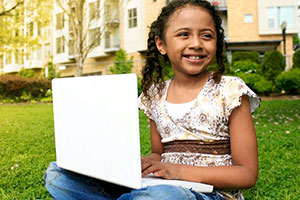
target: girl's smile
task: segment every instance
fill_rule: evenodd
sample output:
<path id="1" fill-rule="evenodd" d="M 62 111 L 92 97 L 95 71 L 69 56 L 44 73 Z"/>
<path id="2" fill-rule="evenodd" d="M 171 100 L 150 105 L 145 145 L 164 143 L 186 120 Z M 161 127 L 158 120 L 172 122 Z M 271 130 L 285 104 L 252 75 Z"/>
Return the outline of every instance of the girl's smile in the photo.
<path id="1" fill-rule="evenodd" d="M 206 67 L 212 62 L 215 57 L 217 40 L 216 37 L 216 32 L 215 25 L 211 16 L 208 11 L 200 7 L 189 5 L 178 10 L 170 17 L 165 33 L 164 39 L 156 38 L 156 43 L 157 47 L 163 55 L 167 54 L 174 71 L 175 76 L 180 74 L 191 75 L 198 75 L 205 71 Z"/>

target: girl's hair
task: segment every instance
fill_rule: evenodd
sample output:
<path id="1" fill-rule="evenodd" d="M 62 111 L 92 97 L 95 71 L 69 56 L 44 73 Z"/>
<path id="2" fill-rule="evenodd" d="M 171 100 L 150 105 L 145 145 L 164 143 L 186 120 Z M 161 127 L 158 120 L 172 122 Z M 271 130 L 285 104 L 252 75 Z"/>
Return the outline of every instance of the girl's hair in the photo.
<path id="1" fill-rule="evenodd" d="M 226 44 L 224 38 L 224 30 L 221 25 L 222 23 L 221 19 L 214 7 L 208 2 L 204 0 L 173 0 L 166 6 L 162 10 L 156 21 L 151 24 L 150 31 L 148 35 L 148 40 L 146 58 L 146 63 L 142 71 L 143 77 L 141 87 L 146 99 L 150 100 L 153 96 L 157 95 L 161 95 L 163 89 L 165 85 L 163 75 L 161 62 L 163 57 L 165 62 L 169 60 L 167 55 L 162 56 L 158 50 L 155 43 L 155 35 L 163 41 L 165 41 L 165 34 L 169 19 L 172 14 L 179 9 L 184 7 L 188 5 L 201 7 L 207 10 L 210 14 L 214 22 L 217 33 L 217 39 L 216 60 L 218 65 L 218 69 L 213 73 L 213 77 L 214 81 L 218 83 L 225 69 L 225 59 L 224 52 Z M 154 84 L 155 90 L 148 91 L 152 84 Z"/>

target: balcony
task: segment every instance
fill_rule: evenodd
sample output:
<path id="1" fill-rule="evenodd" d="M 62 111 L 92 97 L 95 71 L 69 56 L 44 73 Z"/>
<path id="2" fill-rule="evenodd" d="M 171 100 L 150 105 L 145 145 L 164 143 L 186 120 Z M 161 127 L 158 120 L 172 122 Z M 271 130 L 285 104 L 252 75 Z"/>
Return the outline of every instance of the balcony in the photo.
<path id="1" fill-rule="evenodd" d="M 104 37 L 105 42 L 104 47 L 104 52 L 107 53 L 114 53 L 119 50 L 121 45 L 120 38 L 119 28 L 117 26 L 117 28 L 106 31 Z"/>
<path id="2" fill-rule="evenodd" d="M 120 23 L 120 18 L 118 6 L 118 1 L 115 2 L 110 4 L 106 4 L 105 7 L 104 17 L 105 23 L 108 26 L 106 27 L 110 27 L 114 28 L 119 27 Z"/>
<path id="3" fill-rule="evenodd" d="M 15 73 L 20 71 L 24 66 L 24 65 L 11 64 L 7 64 L 3 66 L 5 67 L 2 69 L 4 73 Z"/>
<path id="4" fill-rule="evenodd" d="M 220 11 L 227 11 L 227 0 L 208 0 L 211 4 L 212 2 L 212 6 L 213 4 L 215 8 Z"/>

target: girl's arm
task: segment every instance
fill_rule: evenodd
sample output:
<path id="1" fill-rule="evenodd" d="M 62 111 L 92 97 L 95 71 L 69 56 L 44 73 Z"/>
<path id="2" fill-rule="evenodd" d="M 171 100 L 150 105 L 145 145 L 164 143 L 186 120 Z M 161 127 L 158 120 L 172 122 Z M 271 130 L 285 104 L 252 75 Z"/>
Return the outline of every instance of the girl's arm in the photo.
<path id="1" fill-rule="evenodd" d="M 256 135 L 254 126 L 250 110 L 249 100 L 247 96 L 243 96 L 241 105 L 232 111 L 229 124 L 230 130 L 231 151 L 233 164 L 232 166 L 212 167 L 202 167 L 156 162 L 158 161 L 147 161 L 147 166 L 146 163 L 142 174 L 154 173 L 155 176 L 159 176 L 168 179 L 178 179 L 205 183 L 213 185 L 217 188 L 248 188 L 254 186 L 256 182 L 258 174 L 258 159 Z"/>
<path id="2" fill-rule="evenodd" d="M 150 119 L 150 124 L 151 148 L 151 152 L 152 152 L 149 156 L 145 157 L 142 157 L 142 171 L 143 171 L 145 167 L 143 164 L 144 164 L 149 160 L 161 161 L 161 155 L 163 152 L 163 146 L 161 142 L 161 137 L 157 130 L 157 129 L 156 125 L 154 121 Z"/>

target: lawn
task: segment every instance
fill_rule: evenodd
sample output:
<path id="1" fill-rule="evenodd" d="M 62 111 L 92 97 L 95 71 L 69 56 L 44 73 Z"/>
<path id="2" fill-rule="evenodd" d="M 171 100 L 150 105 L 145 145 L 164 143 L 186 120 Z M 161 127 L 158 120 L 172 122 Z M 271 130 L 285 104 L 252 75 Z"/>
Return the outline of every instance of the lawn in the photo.
<path id="1" fill-rule="evenodd" d="M 45 199 L 50 198 L 43 184 L 43 175 L 49 163 L 55 159 L 55 151 L 53 121 L 52 104 L 2 104 L 0 107 L 0 199 Z M 256 186 L 244 192 L 246 199 L 300 199 L 300 166 L 299 162 L 300 158 L 300 100 L 289 101 L 287 100 L 279 101 L 264 101 L 254 114 L 254 121 L 256 128 L 259 147 L 259 155 L 260 165 L 259 178 Z M 150 149 L 148 122 L 144 115 L 141 115 L 141 150 L 143 155 L 148 154 Z"/>

